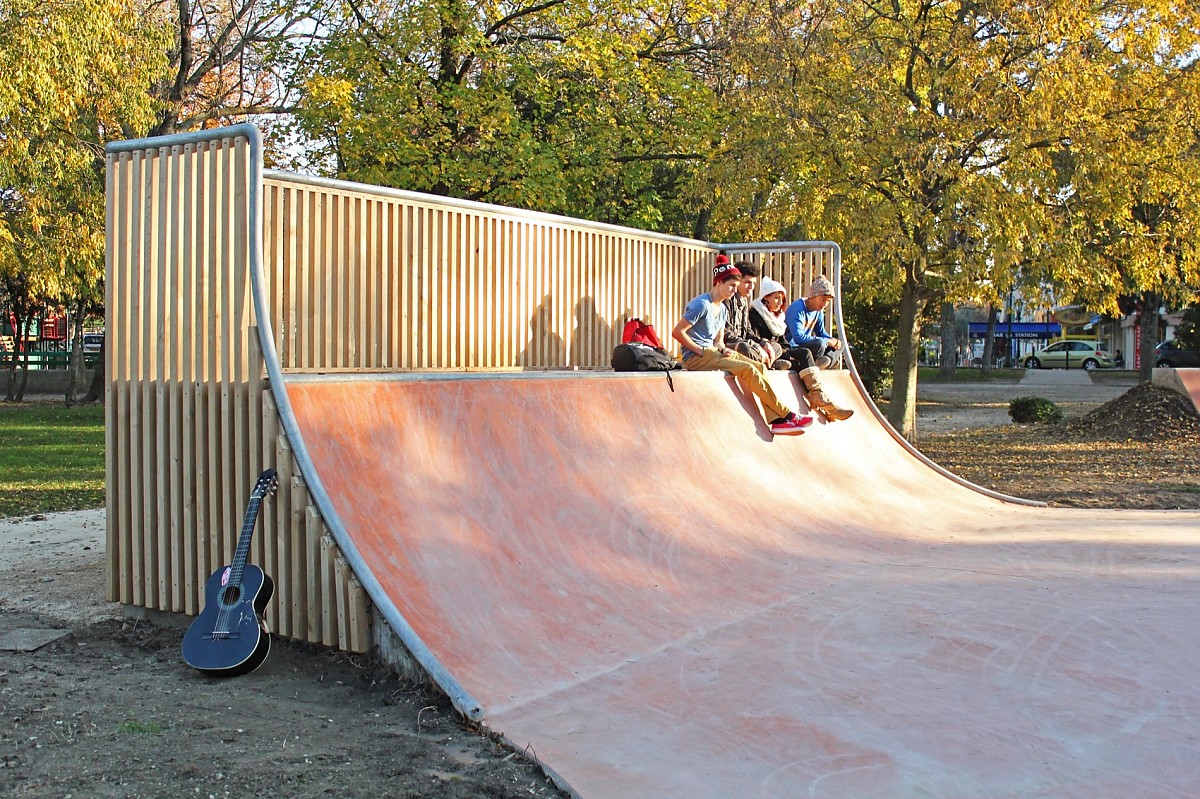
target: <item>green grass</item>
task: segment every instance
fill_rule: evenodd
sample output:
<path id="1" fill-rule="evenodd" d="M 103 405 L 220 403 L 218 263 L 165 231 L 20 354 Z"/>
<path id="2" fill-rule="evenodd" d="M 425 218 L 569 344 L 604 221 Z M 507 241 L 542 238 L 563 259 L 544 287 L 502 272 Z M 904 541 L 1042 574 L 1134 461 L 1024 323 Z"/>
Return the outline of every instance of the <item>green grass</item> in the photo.
<path id="1" fill-rule="evenodd" d="M 105 503 L 105 470 L 104 408 L 100 406 L 73 407 L 23 403 L 0 405 L 0 518 L 99 507 Z"/>
<path id="2" fill-rule="evenodd" d="M 960 367 L 955 369 L 953 377 L 948 380 L 942 378 L 938 367 L 918 367 L 918 383 L 973 382 L 1005 381 L 1012 382 L 1019 381 L 1026 371 L 1022 368 L 994 368 L 986 375 L 981 368 Z"/>
<path id="3" fill-rule="evenodd" d="M 154 735 L 167 731 L 166 725 L 156 722 L 142 722 L 132 715 L 129 716 L 117 726 L 119 732 L 137 735 Z"/>

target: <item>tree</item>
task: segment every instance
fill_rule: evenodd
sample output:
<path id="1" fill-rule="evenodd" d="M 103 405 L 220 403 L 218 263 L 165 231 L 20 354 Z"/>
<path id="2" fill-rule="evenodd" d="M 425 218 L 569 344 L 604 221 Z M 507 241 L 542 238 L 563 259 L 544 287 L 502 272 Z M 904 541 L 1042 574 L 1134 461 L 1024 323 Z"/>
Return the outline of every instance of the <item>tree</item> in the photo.
<path id="1" fill-rule="evenodd" d="M 1200 139 L 1195 121 L 1200 113 L 1200 64 L 1197 59 L 1200 34 L 1195 25 L 1180 24 L 1176 9 L 1170 3 L 1154 3 L 1108 20 L 1094 90 L 1120 100 L 1115 107 L 1075 128 L 1068 144 L 1055 158 L 1061 186 L 1050 198 L 1064 230 L 1062 255 L 1046 262 L 1043 278 L 1063 286 L 1072 300 L 1111 315 L 1121 311 L 1122 300 L 1141 317 L 1141 352 L 1151 352 L 1158 339 L 1159 307 L 1182 308 L 1200 299 Z M 1151 381 L 1153 357 L 1142 358 L 1140 380 Z"/>
<path id="2" fill-rule="evenodd" d="M 883 296 L 898 287 L 900 316 L 889 419 L 906 437 L 915 434 L 916 357 L 922 311 L 932 298 L 975 298 L 983 285 L 1006 285 L 1019 265 L 1066 281 L 1080 278 L 1083 248 L 1077 235 L 1062 243 L 1062 153 L 1097 173 L 1106 171 L 1105 136 L 1084 134 L 1090 125 L 1109 132 L 1132 116 L 1123 105 L 1114 44 L 1146 9 L 1066 0 L 1034 4 L 1004 0 L 985 5 L 939 0 L 896 0 L 890 3 L 821 0 L 799 6 L 764 9 L 760 36 L 737 49 L 744 87 L 737 107 L 748 128 L 777 132 L 769 140 L 749 139 L 744 146 L 769 153 L 730 163 L 722 175 L 759 163 L 758 177 L 742 181 L 755 189 L 728 194 L 721 214 L 727 219 L 756 218 L 756 225 L 786 229 L 801 219 L 814 238 L 834 238 L 844 243 L 847 270 L 869 270 Z M 1163 2 L 1155 8 L 1157 32 L 1186 25 L 1186 9 Z M 1132 61 L 1154 60 L 1145 52 L 1125 50 Z"/>
<path id="3" fill-rule="evenodd" d="M 103 275 L 104 219 L 103 146 L 130 128 L 146 130 L 153 111 L 148 89 L 162 69 L 163 21 L 131 0 L 10 0 L 0 7 L 0 62 L 10 67 L 6 81 L 0 82 L 0 240 L 0 277 L 5 280 L 19 324 L 24 324 L 40 306 L 93 295 Z M 22 398 L 25 374 L 10 382 L 12 399 Z"/>
<path id="4" fill-rule="evenodd" d="M 1176 330 L 1175 339 L 1180 348 L 1200 351 L 1200 303 L 1189 305 L 1182 316 L 1181 323 Z"/>
<path id="5" fill-rule="evenodd" d="M 165 135 L 258 117 L 271 118 L 293 112 L 299 99 L 298 65 L 305 63 L 332 21 L 332 13 L 340 5 L 323 0 L 169 0 L 160 7 L 170 17 L 171 36 L 162 45 L 168 68 L 150 90 L 157 104 L 156 118 L 146 135 Z"/>
<path id="6" fill-rule="evenodd" d="M 299 130 L 320 144 L 314 156 L 332 165 L 339 176 L 374 183 L 660 229 L 677 229 L 687 224 L 679 198 L 689 173 L 704 158 L 713 108 L 711 91 L 688 65 L 705 50 L 691 38 L 686 6 L 641 7 L 624 3 L 594 6 L 571 0 L 551 0 L 502 5 L 464 0 L 352 3 L 355 16 L 332 34 L 306 76 L 306 101 L 299 112 Z"/>

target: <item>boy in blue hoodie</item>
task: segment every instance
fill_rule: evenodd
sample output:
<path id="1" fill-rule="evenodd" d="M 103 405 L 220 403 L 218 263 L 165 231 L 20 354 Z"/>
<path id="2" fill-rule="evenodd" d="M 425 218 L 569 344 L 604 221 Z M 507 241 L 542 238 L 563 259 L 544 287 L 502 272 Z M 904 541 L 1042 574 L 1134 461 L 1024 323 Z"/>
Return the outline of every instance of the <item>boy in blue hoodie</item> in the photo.
<path id="1" fill-rule="evenodd" d="M 828 333 L 824 325 L 824 310 L 834 298 L 833 286 L 823 274 L 813 280 L 807 297 L 798 299 L 789 306 L 785 314 L 785 336 L 791 348 L 784 352 L 782 357 L 791 361 L 806 389 L 810 407 L 822 413 L 830 422 L 849 418 L 854 410 L 842 408 L 829 399 L 820 382 L 819 371 L 841 363 L 842 342 Z"/>

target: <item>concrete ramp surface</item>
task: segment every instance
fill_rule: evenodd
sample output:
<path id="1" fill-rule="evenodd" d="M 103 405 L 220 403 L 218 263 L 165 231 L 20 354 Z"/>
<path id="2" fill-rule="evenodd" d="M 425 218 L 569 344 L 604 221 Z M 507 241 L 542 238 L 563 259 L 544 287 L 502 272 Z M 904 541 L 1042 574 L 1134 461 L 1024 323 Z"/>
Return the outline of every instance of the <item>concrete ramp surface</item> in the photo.
<path id="1" fill-rule="evenodd" d="M 536 756 L 575 795 L 594 797 L 932 797 L 1125 799 L 1200 796 L 1200 515 L 1181 512 L 1106 512 L 1037 508 L 1001 502 L 953 482 L 899 445 L 844 374 L 827 376 L 830 391 L 858 411 L 850 421 L 815 425 L 803 436 L 772 440 L 757 413 L 721 373 L 676 374 L 673 392 L 662 375 L 511 374 L 288 378 L 287 392 L 309 455 L 343 527 L 382 592 L 445 670 L 483 707 L 487 726 Z M 772 374 L 780 394 L 801 408 L 794 377 Z"/>

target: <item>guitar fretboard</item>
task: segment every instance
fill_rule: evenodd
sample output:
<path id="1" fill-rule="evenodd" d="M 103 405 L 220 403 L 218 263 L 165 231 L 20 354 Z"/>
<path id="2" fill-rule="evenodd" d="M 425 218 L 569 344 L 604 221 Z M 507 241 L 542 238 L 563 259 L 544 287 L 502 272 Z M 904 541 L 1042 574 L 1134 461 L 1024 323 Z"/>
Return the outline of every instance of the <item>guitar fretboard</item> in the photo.
<path id="1" fill-rule="evenodd" d="M 247 560 L 249 547 L 262 498 L 257 492 L 252 495 L 245 515 L 236 550 L 231 566 L 230 578 L 227 585 L 233 587 L 240 586 L 245 564 Z"/>

